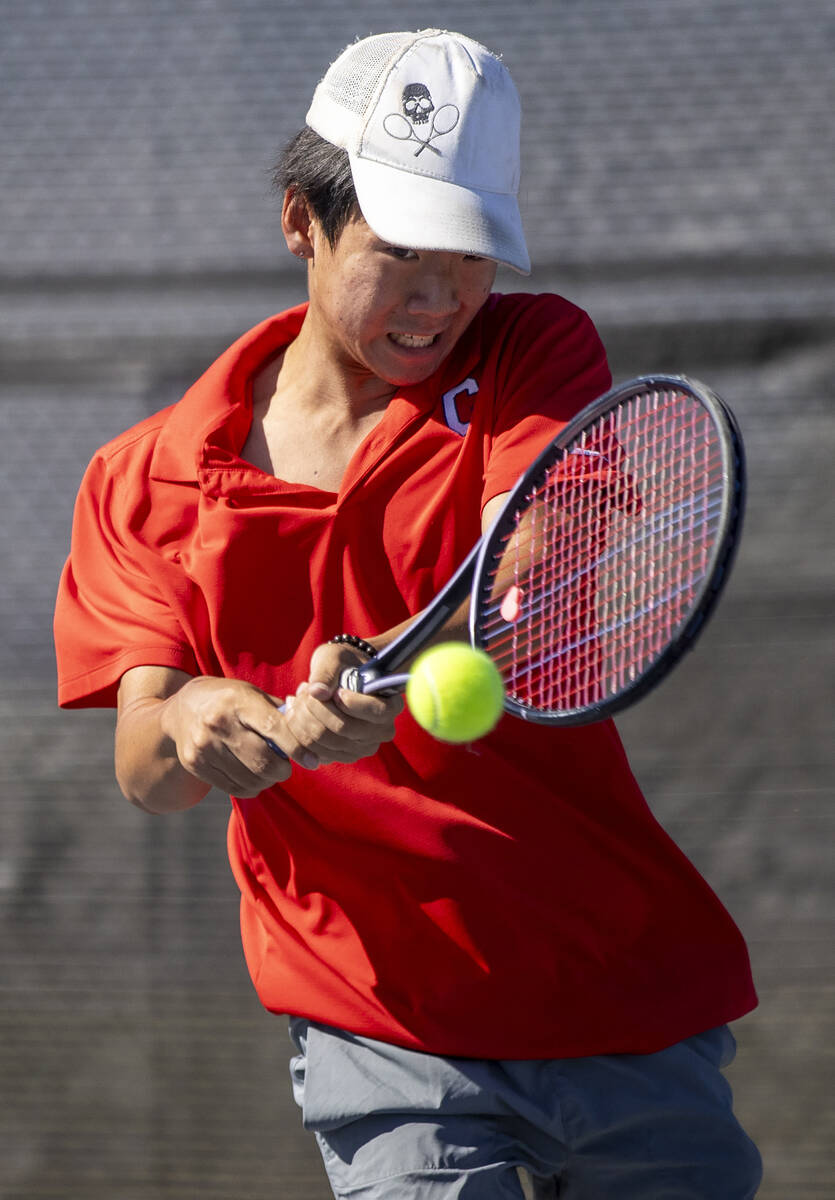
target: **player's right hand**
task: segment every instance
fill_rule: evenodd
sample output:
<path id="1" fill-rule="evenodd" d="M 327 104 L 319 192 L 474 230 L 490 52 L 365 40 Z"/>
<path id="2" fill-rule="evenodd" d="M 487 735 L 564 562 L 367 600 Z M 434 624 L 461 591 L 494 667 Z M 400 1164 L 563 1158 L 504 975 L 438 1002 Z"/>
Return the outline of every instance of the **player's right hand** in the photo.
<path id="1" fill-rule="evenodd" d="M 179 761 L 185 770 L 209 785 L 241 798 L 253 797 L 271 785 L 286 780 L 291 774 L 291 759 L 309 769 L 319 765 L 319 759 L 295 738 L 279 708 L 280 700 L 243 681 L 211 677 L 199 677 L 190 680 L 168 699 L 161 720 L 162 729 L 174 743 Z M 270 740 L 288 756 L 284 759 L 270 747 Z"/>

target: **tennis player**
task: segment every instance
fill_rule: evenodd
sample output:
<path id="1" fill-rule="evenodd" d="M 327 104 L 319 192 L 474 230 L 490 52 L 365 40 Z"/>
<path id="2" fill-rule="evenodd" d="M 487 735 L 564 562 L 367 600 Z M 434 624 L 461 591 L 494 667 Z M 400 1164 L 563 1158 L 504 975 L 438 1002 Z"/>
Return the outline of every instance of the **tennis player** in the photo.
<path id="1" fill-rule="evenodd" d="M 335 1196 L 357 1200 L 554 1197 L 573 1200 L 744 1200 L 756 1194 L 760 1156 L 737 1122 L 722 1071 L 735 1053 L 729 1023 L 756 1005 L 745 943 L 720 901 L 649 813 L 611 721 L 580 728 L 531 726 L 509 717 L 473 748 L 436 743 L 392 700 L 339 691 L 340 669 L 367 660 L 434 597 L 528 462 L 573 414 L 610 385 L 605 355 L 589 317 L 559 296 L 492 292 L 497 263 L 527 274 L 529 261 L 519 213 L 519 101 L 505 65 L 479 44 L 458 34 L 428 30 L 371 37 L 350 46 L 328 70 L 280 167 L 284 240 L 307 267 L 308 302 L 264 321 L 227 350 L 181 400 L 105 446 L 92 461 L 78 496 L 70 556 L 61 581 L 55 623 L 62 706 L 118 705 L 115 772 L 127 798 L 153 814 L 194 806 L 213 785 L 230 793 L 229 856 L 242 896 L 242 939 L 253 982 L 266 1009 L 290 1017 L 293 1086 L 307 1128 L 315 1132 Z"/>

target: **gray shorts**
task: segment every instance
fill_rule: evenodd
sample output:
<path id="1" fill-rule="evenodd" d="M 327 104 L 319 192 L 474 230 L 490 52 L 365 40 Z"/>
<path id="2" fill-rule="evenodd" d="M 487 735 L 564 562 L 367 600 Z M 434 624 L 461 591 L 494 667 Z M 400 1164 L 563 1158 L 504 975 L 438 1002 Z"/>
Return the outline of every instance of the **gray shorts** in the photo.
<path id="1" fill-rule="evenodd" d="M 619 1055 L 557 1060 L 481 1060 L 435 1057 L 293 1018 L 289 1030 L 299 1053 L 290 1063 L 294 1095 L 303 1112 L 304 1126 L 315 1133 L 335 1197 L 353 1200 L 566 1200 L 751 1200 L 761 1180 L 761 1157 L 733 1115 L 730 1089 L 720 1070 L 734 1058 L 735 1042 L 727 1027 L 717 1028 L 651 1055 Z"/>

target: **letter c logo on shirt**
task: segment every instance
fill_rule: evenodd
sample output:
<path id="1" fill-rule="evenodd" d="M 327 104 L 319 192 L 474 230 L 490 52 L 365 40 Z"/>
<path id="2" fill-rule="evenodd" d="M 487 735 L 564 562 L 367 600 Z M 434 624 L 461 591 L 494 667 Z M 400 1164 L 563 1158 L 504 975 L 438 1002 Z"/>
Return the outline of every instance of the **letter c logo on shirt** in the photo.
<path id="1" fill-rule="evenodd" d="M 443 396 L 443 407 L 445 420 L 450 429 L 462 436 L 466 434 L 470 421 L 470 417 L 472 409 L 472 405 L 465 405 L 466 420 L 462 420 L 460 408 L 456 403 L 457 397 L 463 393 L 472 397 L 478 392 L 479 386 L 473 378 L 468 378 L 447 392 Z"/>

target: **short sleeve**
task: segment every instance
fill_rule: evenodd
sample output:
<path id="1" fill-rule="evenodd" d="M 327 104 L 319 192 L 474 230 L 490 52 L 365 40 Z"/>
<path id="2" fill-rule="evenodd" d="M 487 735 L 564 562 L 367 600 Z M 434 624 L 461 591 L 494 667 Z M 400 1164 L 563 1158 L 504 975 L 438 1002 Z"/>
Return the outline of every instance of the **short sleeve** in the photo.
<path id="1" fill-rule="evenodd" d="M 603 346 L 592 321 L 585 312 L 556 295 L 525 297 L 502 345 L 497 367 L 493 419 L 481 507 L 494 497 L 510 489 L 537 454 L 580 410 L 611 387 L 611 376 Z"/>
<path id="2" fill-rule="evenodd" d="M 107 707 L 116 705 L 118 682 L 126 670 L 141 665 L 169 666 L 194 674 L 199 673 L 195 656 L 175 615 L 152 576 L 147 551 L 130 538 L 130 483 L 110 469 L 104 457 L 96 456 L 86 473 L 76 501 L 70 554 L 60 578 L 54 622 L 59 704 L 63 707 Z"/>

